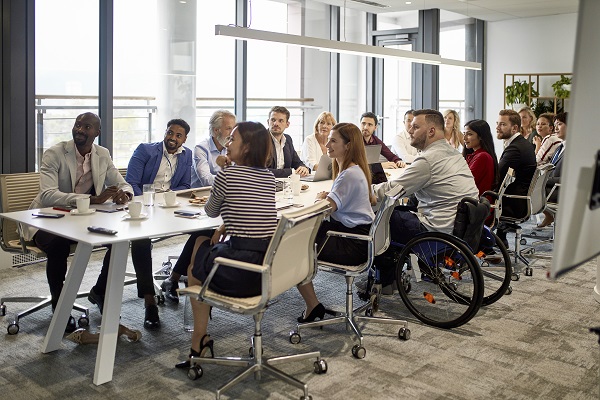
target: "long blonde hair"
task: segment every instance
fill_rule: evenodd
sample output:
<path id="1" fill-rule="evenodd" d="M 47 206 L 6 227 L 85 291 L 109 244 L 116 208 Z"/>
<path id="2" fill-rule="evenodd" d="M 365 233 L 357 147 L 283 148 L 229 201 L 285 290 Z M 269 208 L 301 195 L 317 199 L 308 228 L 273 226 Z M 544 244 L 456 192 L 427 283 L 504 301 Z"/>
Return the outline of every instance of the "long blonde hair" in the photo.
<path id="1" fill-rule="evenodd" d="M 452 114 L 454 118 L 454 122 L 451 133 L 450 138 L 450 143 L 457 149 L 461 145 L 462 141 L 462 137 L 460 129 L 460 118 L 458 113 L 454 110 L 449 109 L 444 111 L 443 116 L 445 118 L 450 114 Z M 445 123 L 444 125 L 444 132 L 445 130 Z"/>

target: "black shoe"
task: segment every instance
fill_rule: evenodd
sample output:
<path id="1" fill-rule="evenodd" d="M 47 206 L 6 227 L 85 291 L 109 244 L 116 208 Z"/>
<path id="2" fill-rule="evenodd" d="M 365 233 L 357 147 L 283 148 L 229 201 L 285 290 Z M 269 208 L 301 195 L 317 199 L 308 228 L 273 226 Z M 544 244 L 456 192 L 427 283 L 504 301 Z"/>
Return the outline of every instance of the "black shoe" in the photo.
<path id="1" fill-rule="evenodd" d="M 65 333 L 70 333 L 74 332 L 77 328 L 76 322 L 73 316 L 70 315 L 65 329 Z"/>
<path id="2" fill-rule="evenodd" d="M 200 351 L 198 352 L 190 348 L 190 354 L 188 360 L 183 361 L 176 364 L 175 367 L 181 369 L 188 369 L 192 366 L 190 361 L 191 357 L 205 357 L 209 349 L 210 351 L 210 358 L 214 358 L 214 351 L 213 347 L 215 342 L 210 338 L 210 336 L 206 334 L 201 338 L 200 345 Z M 205 343 L 204 339 L 208 339 Z"/>
<path id="3" fill-rule="evenodd" d="M 104 296 L 99 294 L 95 292 L 93 288 L 89 291 L 91 292 L 88 295 L 88 301 L 93 304 L 97 305 L 101 314 L 103 313 Z"/>
<path id="4" fill-rule="evenodd" d="M 145 316 L 144 327 L 147 329 L 155 329 L 160 327 L 160 322 L 157 305 L 152 304 L 146 306 L 145 311 Z"/>
<path id="5" fill-rule="evenodd" d="M 170 279 L 166 279 L 162 282 L 161 287 L 162 291 L 165 292 L 165 297 L 169 300 L 174 303 L 179 303 L 179 299 L 178 295 L 177 290 L 179 287 L 178 282 L 174 282 Z"/>
<path id="6" fill-rule="evenodd" d="M 320 302 L 310 313 L 309 315 L 305 317 L 305 311 L 301 316 L 296 319 L 300 323 L 312 322 L 317 319 L 323 320 L 326 313 L 331 315 L 335 315 L 334 311 L 326 309 Z"/>

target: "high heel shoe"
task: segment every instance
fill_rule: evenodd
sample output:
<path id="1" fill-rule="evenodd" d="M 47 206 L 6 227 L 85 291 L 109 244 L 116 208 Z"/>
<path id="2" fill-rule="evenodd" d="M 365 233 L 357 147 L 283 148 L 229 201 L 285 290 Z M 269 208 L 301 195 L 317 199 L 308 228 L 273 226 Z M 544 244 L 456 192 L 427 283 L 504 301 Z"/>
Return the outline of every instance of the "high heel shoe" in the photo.
<path id="1" fill-rule="evenodd" d="M 323 320 L 326 313 L 331 314 L 333 314 L 333 312 L 329 310 L 326 309 L 322 304 L 323 303 L 319 303 L 317 306 L 316 305 L 307 317 L 305 317 L 305 315 L 306 311 L 303 312 L 301 316 L 296 319 L 300 323 L 311 322 L 315 321 L 318 317 L 321 320 Z"/>
<path id="2" fill-rule="evenodd" d="M 196 351 L 190 348 L 190 354 L 188 360 L 183 361 L 176 364 L 175 367 L 181 369 L 188 369 L 192 366 L 189 358 L 194 357 L 205 357 L 205 353 L 210 349 L 210 358 L 214 358 L 214 349 L 213 351 L 214 342 L 207 333 L 200 339 L 200 350 Z M 208 339 L 205 344 L 204 339 L 206 338 L 210 338 Z"/>
<path id="3" fill-rule="evenodd" d="M 131 342 L 137 342 L 142 338 L 142 334 L 141 331 L 137 330 L 132 330 L 128 328 L 121 324 L 119 324 L 118 333 L 119 336 L 125 335 L 127 339 Z"/>
<path id="4" fill-rule="evenodd" d="M 71 341 L 77 344 L 97 344 L 99 339 L 99 334 L 93 334 L 89 332 L 83 328 L 79 328 L 67 336 L 66 335 L 66 339 Z"/>

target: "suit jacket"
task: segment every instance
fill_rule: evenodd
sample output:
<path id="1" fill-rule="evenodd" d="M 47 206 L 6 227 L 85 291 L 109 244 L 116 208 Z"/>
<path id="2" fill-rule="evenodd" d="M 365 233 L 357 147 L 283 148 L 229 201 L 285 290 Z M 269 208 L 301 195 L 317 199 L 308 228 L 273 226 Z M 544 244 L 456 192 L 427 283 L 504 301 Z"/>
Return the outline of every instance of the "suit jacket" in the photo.
<path id="1" fill-rule="evenodd" d="M 163 155 L 163 141 L 154 143 L 143 143 L 138 146 L 134 152 L 129 162 L 125 180 L 133 187 L 134 195 L 141 195 L 144 184 L 154 183 Z M 187 147 L 183 147 L 183 151 L 177 155 L 177 167 L 171 179 L 171 190 L 178 190 L 189 189 L 191 186 L 191 176 L 192 154 L 191 150 Z"/>
<path id="2" fill-rule="evenodd" d="M 301 166 L 307 167 L 301 160 L 294 148 L 293 141 L 289 135 L 285 134 L 286 142 L 283 148 L 284 160 L 284 169 L 276 169 L 277 163 L 277 155 L 274 149 L 273 153 L 272 158 L 269 164 L 269 169 L 271 170 L 275 177 L 279 178 L 291 176 L 293 167 L 295 169 Z"/>
<path id="3" fill-rule="evenodd" d="M 546 191 L 547 195 L 548 195 L 556 183 L 560 183 L 561 177 L 562 164 L 564 157 L 564 149 L 560 155 L 559 153 L 558 159 L 554 162 L 555 168 L 550 173 L 550 175 L 546 184 Z M 552 194 L 549 201 L 553 203 L 557 203 L 559 190 L 558 187 Z"/>
<path id="4" fill-rule="evenodd" d="M 515 180 L 506 189 L 505 194 L 526 195 L 537 166 L 534 149 L 528 141 L 523 136 L 519 135 L 505 148 L 499 161 L 499 179 L 501 184 L 509 168 L 513 168 L 515 175 Z M 519 217 L 525 215 L 527 206 L 526 200 L 509 199 L 507 198 L 503 200 L 503 215 Z"/>
<path id="5" fill-rule="evenodd" d="M 90 196 L 87 194 L 78 194 L 74 193 L 76 181 L 77 162 L 74 142 L 71 140 L 58 143 L 44 152 L 41 163 L 40 172 L 40 191 L 30 206 L 30 209 L 57 206 L 72 206 L 76 204 L 76 199 Z M 124 191 L 133 194 L 133 189 L 123 178 L 113 163 L 108 149 L 94 144 L 91 151 L 91 166 L 94 194 L 100 194 L 106 187 L 115 186 Z M 30 228 L 23 233 L 27 240 L 31 240 L 37 229 Z"/>

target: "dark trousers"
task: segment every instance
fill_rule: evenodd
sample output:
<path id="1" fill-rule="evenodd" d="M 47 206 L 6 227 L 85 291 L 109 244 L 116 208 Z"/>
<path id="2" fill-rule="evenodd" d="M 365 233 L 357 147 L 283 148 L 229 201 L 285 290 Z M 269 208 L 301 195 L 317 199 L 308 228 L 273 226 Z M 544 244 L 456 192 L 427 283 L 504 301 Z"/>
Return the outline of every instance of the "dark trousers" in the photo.
<path id="1" fill-rule="evenodd" d="M 191 259 L 196 239 L 201 236 L 212 237 L 215 231 L 214 229 L 209 229 L 191 233 L 183 248 L 181 253 L 174 266 L 172 272 L 183 276 L 187 276 L 188 267 L 191 263 Z"/>
<path id="2" fill-rule="evenodd" d="M 37 246 L 47 254 L 47 260 L 46 273 L 51 295 L 56 302 L 62 290 L 67 270 L 67 259 L 70 253 L 70 246 L 77 242 L 46 232 L 40 230 L 35 234 L 34 239 Z M 147 294 L 154 294 L 152 271 L 151 246 L 150 239 L 144 239 L 131 242 L 132 258 L 137 280 L 138 297 L 142 298 Z M 111 249 L 108 245 L 108 250 L 105 255 L 101 271 L 96 284 L 93 289 L 98 295 L 104 295 L 106 288 Z"/>

